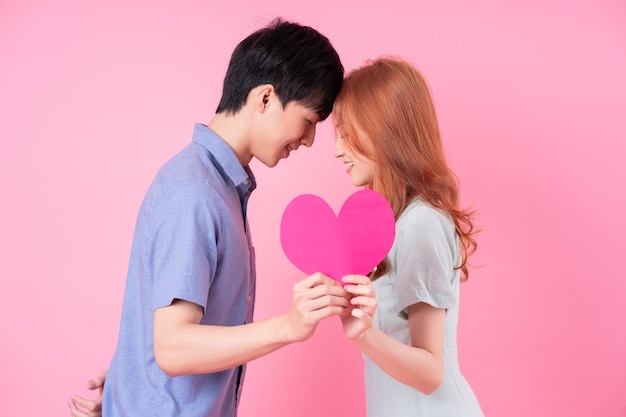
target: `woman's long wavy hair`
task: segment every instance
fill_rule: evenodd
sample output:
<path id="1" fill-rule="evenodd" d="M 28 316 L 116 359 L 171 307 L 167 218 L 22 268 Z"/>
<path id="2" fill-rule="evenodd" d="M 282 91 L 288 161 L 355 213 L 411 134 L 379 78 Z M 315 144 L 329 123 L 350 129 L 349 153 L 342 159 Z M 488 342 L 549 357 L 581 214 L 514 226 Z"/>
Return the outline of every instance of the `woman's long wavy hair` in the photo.
<path id="1" fill-rule="evenodd" d="M 474 236 L 476 232 L 473 222 L 474 212 L 461 209 L 459 205 L 459 190 L 456 177 L 447 164 L 444 154 L 435 110 L 428 84 L 416 68 L 404 60 L 393 57 L 383 57 L 372 61 L 350 73 L 345 79 L 341 90 L 334 104 L 333 115 L 338 134 L 344 141 L 344 145 L 374 162 L 374 181 L 367 187 L 382 194 L 389 202 L 397 219 L 413 199 L 418 198 L 449 214 L 459 237 L 462 259 L 457 268 L 462 271 L 461 282 L 469 278 L 467 259 L 476 249 L 477 245 Z M 385 258 L 372 274 L 373 279 L 379 277 L 389 270 L 389 263 Z"/>

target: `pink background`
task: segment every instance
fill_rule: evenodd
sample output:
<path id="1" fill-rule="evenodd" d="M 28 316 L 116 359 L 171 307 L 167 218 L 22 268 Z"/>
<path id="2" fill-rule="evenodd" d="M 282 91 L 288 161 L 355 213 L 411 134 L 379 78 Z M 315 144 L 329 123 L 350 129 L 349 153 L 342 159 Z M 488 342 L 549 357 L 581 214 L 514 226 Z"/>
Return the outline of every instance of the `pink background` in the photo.
<path id="1" fill-rule="evenodd" d="M 66 399 L 73 393 L 88 395 L 83 382 L 107 366 L 116 342 L 125 277 L 135 218 L 143 194 L 159 166 L 191 139 L 193 122 L 208 122 L 220 96 L 222 78 L 232 49 L 239 40 L 278 14 L 313 26 L 331 38 L 348 70 L 379 54 L 397 54 L 409 59 L 425 73 L 433 89 L 449 160 L 460 178 L 463 202 L 480 210 L 480 249 L 473 262 L 479 265 L 463 288 L 460 342 L 462 368 L 488 416 L 626 416 L 624 381 L 626 374 L 626 280 L 622 277 L 626 234 L 624 188 L 626 153 L 626 5 L 620 0 L 472 1 L 308 1 L 296 6 L 294 0 L 228 1 L 212 7 L 208 1 L 167 2 L 157 1 L 1 0 L 0 5 L 0 271 L 3 299 L 0 305 L 0 415 L 67 416 Z M 250 364 L 240 416 L 364 416 L 360 354 L 342 336 L 338 321 L 330 320 L 305 344 L 294 345 Z M 287 311 L 292 283 L 303 276 L 283 255 L 279 239 L 280 216 L 287 203 L 300 192 L 322 195 L 337 209 L 353 189 L 339 162 L 332 159 L 333 138 L 328 121 L 320 126 L 315 147 L 297 153 L 272 170 L 254 163 L 260 185 L 249 206 L 259 262 L 258 320 Z"/>

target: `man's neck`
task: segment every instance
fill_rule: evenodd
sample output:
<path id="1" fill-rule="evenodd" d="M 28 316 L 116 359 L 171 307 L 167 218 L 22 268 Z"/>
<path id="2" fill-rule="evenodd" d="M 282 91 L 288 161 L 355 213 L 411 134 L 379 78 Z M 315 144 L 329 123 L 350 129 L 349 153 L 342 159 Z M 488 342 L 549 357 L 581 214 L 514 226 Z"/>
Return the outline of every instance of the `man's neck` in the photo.
<path id="1" fill-rule="evenodd" d="M 242 166 L 247 166 L 252 158 L 252 154 L 250 150 L 248 129 L 249 123 L 245 120 L 245 112 L 240 111 L 236 114 L 225 115 L 225 113 L 215 114 L 207 126 L 229 145 L 239 160 Z"/>

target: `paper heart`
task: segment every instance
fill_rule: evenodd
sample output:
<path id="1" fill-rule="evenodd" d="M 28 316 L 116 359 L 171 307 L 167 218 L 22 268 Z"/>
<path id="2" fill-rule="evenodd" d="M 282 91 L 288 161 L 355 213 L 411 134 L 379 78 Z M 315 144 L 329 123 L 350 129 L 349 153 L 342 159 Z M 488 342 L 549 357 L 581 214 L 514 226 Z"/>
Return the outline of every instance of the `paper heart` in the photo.
<path id="1" fill-rule="evenodd" d="M 300 195 L 292 200 L 285 209 L 281 223 L 281 243 L 286 256 L 294 265 L 307 274 L 321 272 L 340 282 L 342 277 L 349 274 L 367 275 L 389 253 L 395 237 L 395 221 L 392 209 L 384 197 L 375 191 L 363 190 L 353 193 L 344 203 L 337 217 L 334 212 L 325 200 L 315 195 L 309 194 Z"/>

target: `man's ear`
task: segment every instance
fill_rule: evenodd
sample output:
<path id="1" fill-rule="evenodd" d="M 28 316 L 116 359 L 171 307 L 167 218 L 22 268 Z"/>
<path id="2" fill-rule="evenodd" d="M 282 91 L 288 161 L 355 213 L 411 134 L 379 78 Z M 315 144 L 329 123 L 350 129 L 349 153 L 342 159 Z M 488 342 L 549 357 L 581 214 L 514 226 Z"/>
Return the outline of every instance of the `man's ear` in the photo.
<path id="1" fill-rule="evenodd" d="M 265 84 L 257 87 L 253 96 L 255 107 L 261 112 L 265 111 L 271 99 L 273 99 L 276 95 L 275 90 L 273 85 L 269 84 Z"/>

